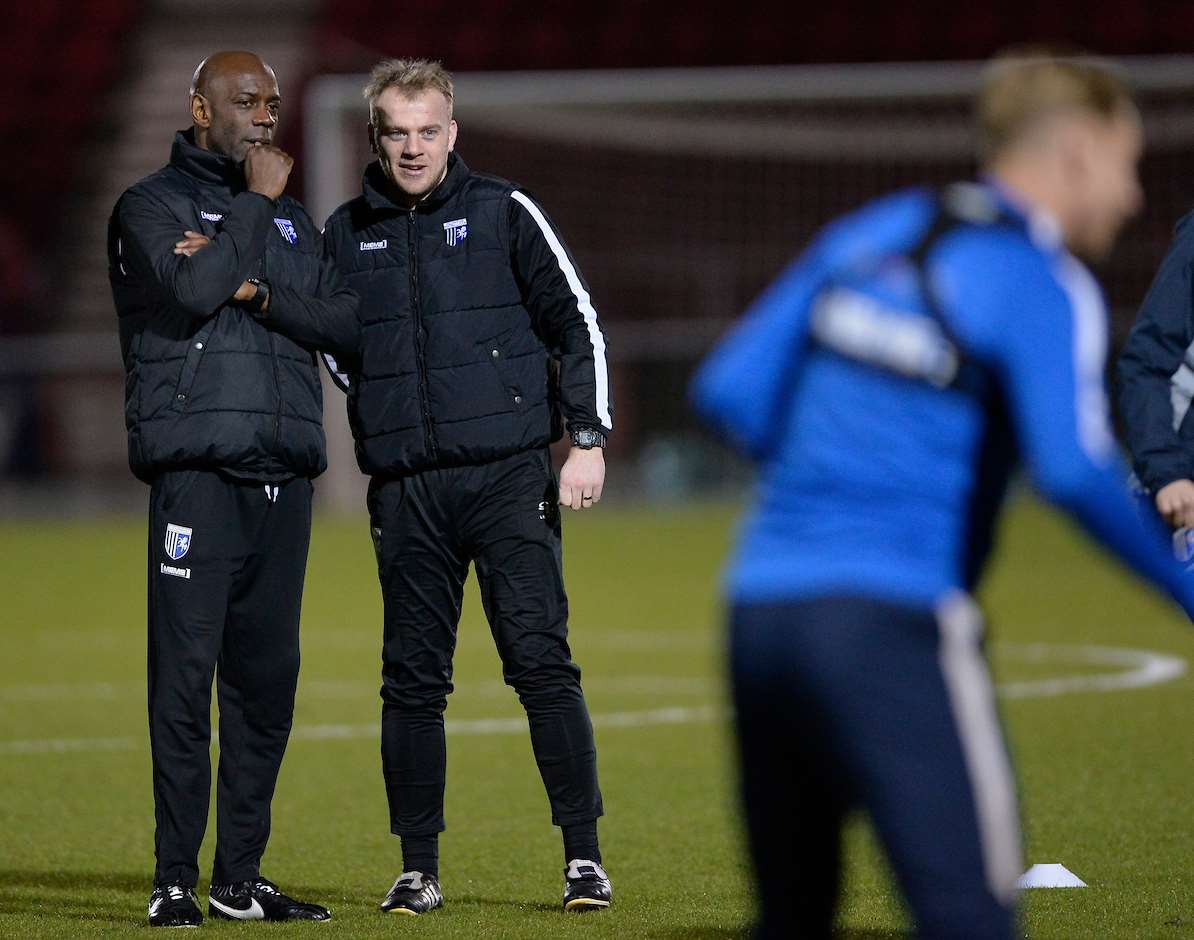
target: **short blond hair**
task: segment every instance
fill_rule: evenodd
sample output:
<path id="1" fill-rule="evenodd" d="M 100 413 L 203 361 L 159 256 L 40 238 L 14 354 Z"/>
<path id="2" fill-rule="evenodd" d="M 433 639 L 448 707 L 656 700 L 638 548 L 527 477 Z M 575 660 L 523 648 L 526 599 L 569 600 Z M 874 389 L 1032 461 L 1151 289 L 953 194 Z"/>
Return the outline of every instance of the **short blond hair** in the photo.
<path id="1" fill-rule="evenodd" d="M 397 88 L 404 96 L 411 97 L 423 91 L 432 90 L 441 92 L 447 100 L 450 116 L 453 108 L 453 84 L 451 75 L 438 60 L 403 58 L 382 60 L 371 70 L 369 81 L 363 90 L 363 95 L 368 103 L 371 120 L 374 116 L 377 99 L 388 88 Z"/>
<path id="2" fill-rule="evenodd" d="M 1026 48 L 1007 52 L 996 57 L 989 67 L 976 103 L 976 115 L 979 156 L 985 160 L 991 160 L 1022 139 L 1045 119 L 1066 114 L 1084 113 L 1109 121 L 1136 111 L 1131 90 L 1122 77 L 1108 65 L 1083 52 L 1061 52 L 1044 48 Z"/>

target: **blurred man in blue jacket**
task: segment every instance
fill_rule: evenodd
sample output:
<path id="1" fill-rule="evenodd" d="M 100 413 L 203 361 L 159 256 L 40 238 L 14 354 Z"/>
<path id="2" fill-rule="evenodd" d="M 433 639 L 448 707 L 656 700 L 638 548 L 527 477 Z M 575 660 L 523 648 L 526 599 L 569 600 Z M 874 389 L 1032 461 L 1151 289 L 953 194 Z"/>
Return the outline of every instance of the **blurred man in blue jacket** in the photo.
<path id="1" fill-rule="evenodd" d="M 1136 476 L 1159 514 L 1175 529 L 1194 527 L 1194 422 L 1187 421 L 1194 398 L 1194 287 L 1190 281 L 1194 262 L 1194 226 L 1191 212 L 1179 221 L 1173 242 L 1142 305 L 1117 364 L 1120 410 Z M 1179 560 L 1190 561 L 1190 546 L 1183 538 L 1176 544 Z"/>
<path id="2" fill-rule="evenodd" d="M 1014 931 L 1014 890 L 1022 865 L 1015 789 L 984 653 L 982 619 L 970 595 L 983 566 L 1006 481 L 1021 459 L 1040 493 L 1073 516 L 1132 567 L 1192 608 L 1194 595 L 1165 554 L 1163 536 L 1140 522 L 1127 492 L 1108 420 L 1104 384 L 1106 313 L 1097 283 L 1072 253 L 1101 257 L 1142 200 L 1136 170 L 1142 143 L 1140 118 L 1128 91 L 1112 73 L 1089 60 L 1022 54 L 995 62 L 977 102 L 983 180 L 934 192 L 910 190 L 873 203 L 831 225 L 759 300 L 702 367 L 692 389 L 698 412 L 759 465 L 758 493 L 730 568 L 731 652 L 744 800 L 758 880 L 762 937 L 830 936 L 838 888 L 840 827 L 846 812 L 859 805 L 871 815 L 923 937 L 1008 938 Z"/>

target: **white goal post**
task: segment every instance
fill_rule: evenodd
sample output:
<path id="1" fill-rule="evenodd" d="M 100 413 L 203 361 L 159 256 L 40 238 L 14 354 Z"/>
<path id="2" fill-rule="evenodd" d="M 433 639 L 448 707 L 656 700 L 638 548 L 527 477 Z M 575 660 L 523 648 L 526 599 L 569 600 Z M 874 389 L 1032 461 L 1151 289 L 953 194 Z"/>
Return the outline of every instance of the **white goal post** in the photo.
<path id="1" fill-rule="evenodd" d="M 461 127 L 458 150 L 480 170 L 517 179 L 534 190 L 557 220 L 591 282 L 599 312 L 610 324 L 616 407 L 646 443 L 657 430 L 682 424 L 684 372 L 750 298 L 826 219 L 895 185 L 955 178 L 971 174 L 973 141 L 969 102 L 983 78 L 984 62 L 683 69 L 461 73 L 455 76 L 455 115 Z M 368 160 L 364 75 L 334 75 L 310 80 L 304 100 L 304 180 L 307 205 L 317 222 L 359 191 L 361 171 Z M 1194 56 L 1135 57 L 1115 61 L 1140 96 L 1150 154 L 1194 155 Z M 356 470 L 339 392 L 328 385 L 327 421 L 331 469 L 321 489 L 337 508 L 358 508 L 365 485 Z M 1129 295 L 1156 262 L 1152 242 L 1134 249 L 1131 272 L 1109 271 L 1112 284 L 1130 282 Z M 1168 203 L 1186 198 L 1175 182 Z M 1155 210 L 1172 225 L 1174 207 Z M 617 216 L 622 227 L 614 230 L 604 219 Z"/>
<path id="2" fill-rule="evenodd" d="M 609 119 L 595 124 L 584 106 L 684 105 L 728 105 L 767 102 L 831 103 L 966 100 L 977 90 L 986 64 L 979 62 L 915 63 L 630 70 L 474 72 L 455 75 L 455 118 L 464 125 L 503 126 L 540 139 L 594 140 L 608 143 Z M 367 75 L 328 75 L 309 81 L 304 100 L 304 180 L 310 214 L 319 221 L 356 192 L 360 173 L 346 127 L 364 140 L 367 114 L 362 95 Z M 750 147 L 794 157 L 880 147 L 890 159 L 938 155 L 943 147 L 956 154 L 968 152 L 972 142 L 968 126 L 958 125 L 941 134 L 913 135 L 894 115 L 863 127 L 843 125 L 837 112 L 779 127 L 771 121 L 747 120 L 759 137 Z M 1131 57 L 1115 61 L 1140 93 L 1194 89 L 1194 56 Z M 629 116 L 612 122 L 633 132 L 649 121 L 653 133 L 645 138 L 635 134 L 635 146 L 670 151 L 708 145 L 692 119 L 674 120 Z M 1185 146 L 1194 141 L 1194 107 L 1145 115 L 1149 147 Z"/>

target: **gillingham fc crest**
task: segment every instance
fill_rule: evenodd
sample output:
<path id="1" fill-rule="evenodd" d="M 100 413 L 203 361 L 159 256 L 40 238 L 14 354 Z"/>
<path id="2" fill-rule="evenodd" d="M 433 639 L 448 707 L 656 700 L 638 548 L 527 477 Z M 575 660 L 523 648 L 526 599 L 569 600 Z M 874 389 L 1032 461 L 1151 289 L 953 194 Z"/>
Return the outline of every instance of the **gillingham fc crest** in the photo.
<path id="1" fill-rule="evenodd" d="M 164 545 L 168 556 L 173 560 L 178 560 L 185 556 L 190 548 L 192 536 L 192 528 L 180 526 L 173 524 L 167 524 L 166 535 Z"/>
<path id="2" fill-rule="evenodd" d="M 297 243 L 298 237 L 294 224 L 291 220 L 282 218 L 274 218 L 275 224 L 286 241 L 292 245 Z"/>
<path id="3" fill-rule="evenodd" d="M 455 247 L 458 243 L 463 241 L 467 236 L 467 219 L 459 219 L 443 223 L 446 243 L 449 247 Z"/>

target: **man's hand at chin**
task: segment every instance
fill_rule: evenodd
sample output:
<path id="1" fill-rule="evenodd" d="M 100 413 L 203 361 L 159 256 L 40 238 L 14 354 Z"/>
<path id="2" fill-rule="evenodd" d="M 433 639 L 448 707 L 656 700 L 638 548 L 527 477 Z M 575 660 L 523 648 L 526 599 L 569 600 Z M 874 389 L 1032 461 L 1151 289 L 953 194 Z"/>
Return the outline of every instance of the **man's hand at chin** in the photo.
<path id="1" fill-rule="evenodd" d="M 292 157 L 280 149 L 270 144 L 255 144 L 249 149 L 244 162 L 244 171 L 247 188 L 272 200 L 278 200 L 285 188 L 294 162 Z"/>

